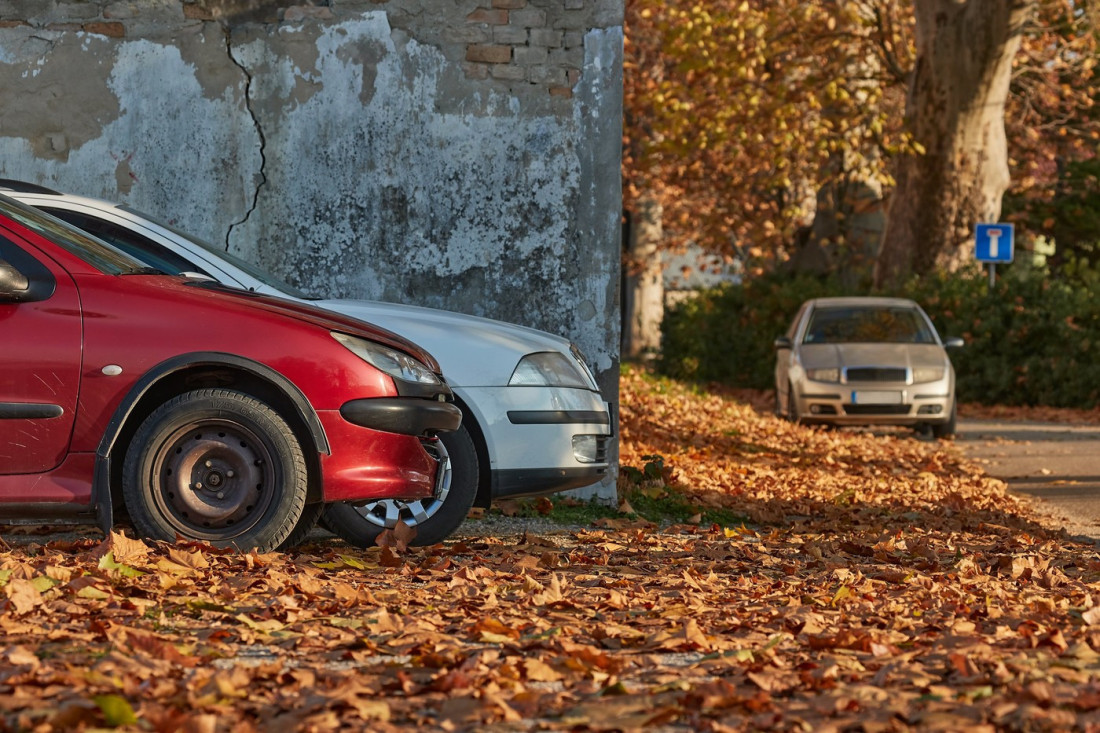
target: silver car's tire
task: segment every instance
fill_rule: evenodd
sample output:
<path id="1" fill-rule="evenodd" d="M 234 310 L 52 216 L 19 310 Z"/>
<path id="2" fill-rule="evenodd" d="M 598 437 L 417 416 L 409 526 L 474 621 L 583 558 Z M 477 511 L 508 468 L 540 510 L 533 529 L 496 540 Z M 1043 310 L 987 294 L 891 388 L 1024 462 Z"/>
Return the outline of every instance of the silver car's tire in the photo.
<path id="1" fill-rule="evenodd" d="M 384 530 L 395 527 L 398 521 L 416 528 L 416 535 L 411 544 L 420 546 L 435 544 L 442 541 L 452 534 L 465 519 L 477 493 L 479 472 L 477 453 L 472 437 L 463 425 L 457 431 L 441 434 L 439 441 L 448 460 L 449 480 L 445 478 L 443 487 L 438 497 L 409 502 L 390 500 L 375 501 L 362 506 L 339 503 L 328 506 L 324 512 L 323 523 L 336 534 L 349 543 L 359 547 L 370 547 Z"/>
<path id="2" fill-rule="evenodd" d="M 946 423 L 938 424 L 933 424 L 931 427 L 933 436 L 936 440 L 951 438 L 955 436 L 957 429 L 957 407 L 953 401 L 950 417 Z"/>
<path id="3" fill-rule="evenodd" d="M 800 422 L 795 401 L 794 388 L 792 384 L 788 382 L 787 407 L 787 412 L 786 416 L 789 421 L 796 424 Z"/>

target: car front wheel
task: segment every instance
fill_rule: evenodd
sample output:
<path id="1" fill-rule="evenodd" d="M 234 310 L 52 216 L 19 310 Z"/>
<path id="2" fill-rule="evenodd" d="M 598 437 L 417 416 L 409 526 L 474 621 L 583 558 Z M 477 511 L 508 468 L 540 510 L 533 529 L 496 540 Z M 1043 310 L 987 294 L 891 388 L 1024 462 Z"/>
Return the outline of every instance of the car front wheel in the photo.
<path id="1" fill-rule="evenodd" d="M 465 519 L 477 493 L 479 471 L 477 452 L 471 436 L 463 425 L 455 431 L 442 434 L 437 444 L 441 449 L 441 470 L 450 471 L 450 476 L 444 476 L 438 496 L 410 502 L 391 500 L 381 500 L 358 506 L 342 503 L 329 505 L 325 510 L 323 523 L 345 541 L 359 547 L 371 547 L 381 533 L 396 526 L 399 521 L 416 529 L 416 535 L 410 544 L 421 546 L 435 544 L 444 540 L 454 532 Z"/>
<path id="2" fill-rule="evenodd" d="M 124 458 L 122 490 L 127 510 L 138 531 L 152 539 L 174 541 L 179 536 L 223 546 L 270 551 L 284 543 L 301 523 L 306 507 L 308 472 L 302 447 L 287 422 L 271 406 L 243 393 L 222 389 L 206 389 L 183 393 L 158 407 L 140 425 Z"/>
<path id="3" fill-rule="evenodd" d="M 945 423 L 935 424 L 932 425 L 932 434 L 935 439 L 940 440 L 954 437 L 957 429 L 957 406 L 953 404 L 949 420 Z"/>
<path id="4" fill-rule="evenodd" d="M 788 383 L 787 404 L 787 419 L 791 422 L 797 424 L 800 420 L 796 407 L 795 394 L 793 384 Z"/>

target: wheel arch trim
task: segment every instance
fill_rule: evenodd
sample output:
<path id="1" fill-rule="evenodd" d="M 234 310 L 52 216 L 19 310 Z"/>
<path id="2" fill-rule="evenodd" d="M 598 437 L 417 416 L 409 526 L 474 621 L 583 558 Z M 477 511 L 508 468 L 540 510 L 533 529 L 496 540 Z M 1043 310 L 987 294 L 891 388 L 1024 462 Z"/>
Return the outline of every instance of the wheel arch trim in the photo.
<path id="1" fill-rule="evenodd" d="M 197 367 L 226 367 L 242 371 L 270 384 L 290 401 L 311 438 L 317 453 L 329 454 L 331 450 L 320 419 L 306 397 L 292 381 L 271 367 L 244 357 L 221 352 L 192 352 L 175 356 L 160 363 L 145 372 L 124 397 L 112 416 L 97 449 L 96 466 L 92 489 L 92 503 L 95 508 L 99 526 L 107 533 L 113 524 L 112 494 L 110 484 L 110 463 L 117 440 L 141 400 L 160 382 L 184 371 Z"/>
<path id="2" fill-rule="evenodd" d="M 137 405 L 153 387 L 164 379 L 194 367 L 213 366 L 229 367 L 243 371 L 270 383 L 278 389 L 291 401 L 310 434 L 317 452 L 327 454 L 331 452 L 325 432 L 316 412 L 300 389 L 286 377 L 274 369 L 261 363 L 235 355 L 221 352 L 193 352 L 176 356 L 162 362 L 148 370 L 133 386 L 123 399 L 110 420 L 97 450 L 97 456 L 101 459 L 109 457 L 119 434 Z"/>

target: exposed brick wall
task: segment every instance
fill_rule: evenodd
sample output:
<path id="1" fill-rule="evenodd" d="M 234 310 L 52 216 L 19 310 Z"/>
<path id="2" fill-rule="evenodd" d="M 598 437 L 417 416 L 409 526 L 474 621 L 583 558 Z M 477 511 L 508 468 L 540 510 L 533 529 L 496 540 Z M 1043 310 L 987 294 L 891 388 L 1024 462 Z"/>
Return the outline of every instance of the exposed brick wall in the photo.
<path id="1" fill-rule="evenodd" d="M 179 0 L 175 2 L 137 2 L 121 0 L 93 0 L 47 3 L 36 0 L 0 0 L 0 26 L 25 25 L 56 31 L 82 31 L 114 38 L 141 37 L 159 24 L 166 28 L 190 21 L 218 21 L 230 24 L 256 23 L 273 24 L 327 23 L 357 11 L 381 9 L 388 13 L 392 25 L 421 42 L 439 46 L 448 58 L 460 64 L 466 78 L 517 96 L 541 95 L 550 109 L 571 98 L 584 64 L 584 36 L 588 30 L 622 25 L 622 0 L 321 0 L 293 3 L 265 0 Z"/>
<path id="2" fill-rule="evenodd" d="M 466 47 L 465 70 L 468 77 L 478 79 L 494 79 L 511 83 L 510 88 L 520 81 L 543 88 L 553 96 L 569 98 L 579 78 L 584 58 L 583 40 L 585 30 L 592 26 L 598 3 L 573 0 L 538 6 L 525 0 L 481 0 L 482 5 L 468 14 L 465 20 L 467 29 L 474 32 Z"/>

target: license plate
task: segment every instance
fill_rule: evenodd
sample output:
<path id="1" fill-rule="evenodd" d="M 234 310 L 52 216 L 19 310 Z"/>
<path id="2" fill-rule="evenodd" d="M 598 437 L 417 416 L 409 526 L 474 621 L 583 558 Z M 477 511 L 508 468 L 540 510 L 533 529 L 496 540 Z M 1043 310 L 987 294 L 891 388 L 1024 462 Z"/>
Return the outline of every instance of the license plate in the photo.
<path id="1" fill-rule="evenodd" d="M 851 398 L 852 404 L 902 404 L 902 394 L 898 391 L 866 391 L 852 391 Z"/>

